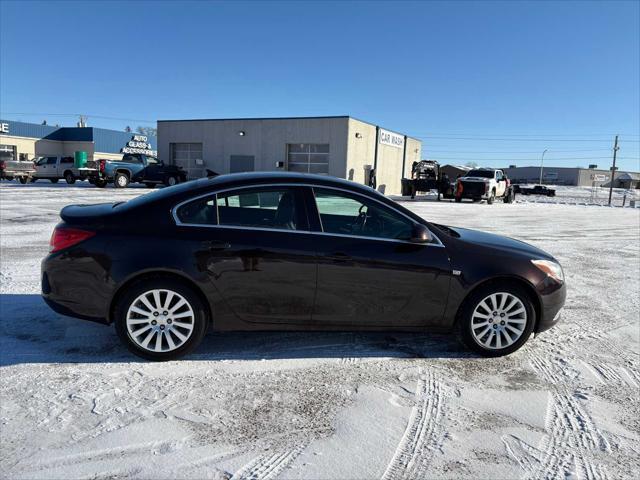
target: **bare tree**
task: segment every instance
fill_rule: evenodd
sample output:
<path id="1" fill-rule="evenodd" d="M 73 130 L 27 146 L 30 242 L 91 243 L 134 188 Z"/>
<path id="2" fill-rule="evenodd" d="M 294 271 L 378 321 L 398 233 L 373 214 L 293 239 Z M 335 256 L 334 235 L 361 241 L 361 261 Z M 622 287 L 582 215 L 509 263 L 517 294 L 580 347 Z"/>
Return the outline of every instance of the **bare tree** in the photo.
<path id="1" fill-rule="evenodd" d="M 139 126 L 136 128 L 136 132 L 142 135 L 151 136 L 157 136 L 157 129 L 152 127 L 147 127 Z"/>

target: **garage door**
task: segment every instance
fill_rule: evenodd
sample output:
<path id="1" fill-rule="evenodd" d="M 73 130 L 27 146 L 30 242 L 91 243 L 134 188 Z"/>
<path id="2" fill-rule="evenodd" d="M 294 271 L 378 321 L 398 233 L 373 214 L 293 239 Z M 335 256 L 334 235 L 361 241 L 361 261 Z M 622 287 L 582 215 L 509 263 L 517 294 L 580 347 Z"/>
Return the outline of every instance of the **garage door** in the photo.
<path id="1" fill-rule="evenodd" d="M 170 160 L 172 164 L 182 167 L 186 171 L 188 179 L 200 178 L 204 176 L 203 147 L 203 143 L 171 143 L 170 148 L 171 156 Z"/>

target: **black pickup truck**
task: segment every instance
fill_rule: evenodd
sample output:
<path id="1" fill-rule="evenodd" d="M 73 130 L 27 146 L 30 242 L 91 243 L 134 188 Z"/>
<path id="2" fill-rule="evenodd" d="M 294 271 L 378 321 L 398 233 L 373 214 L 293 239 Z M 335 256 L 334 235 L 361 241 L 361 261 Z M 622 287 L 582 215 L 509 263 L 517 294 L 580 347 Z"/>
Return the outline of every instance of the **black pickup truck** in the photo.
<path id="1" fill-rule="evenodd" d="M 124 154 L 122 160 L 114 160 L 100 159 L 87 162 L 87 166 L 91 173 L 87 174 L 89 182 L 99 187 L 104 187 L 109 183 L 113 182 L 116 188 L 125 188 L 131 183 L 142 183 L 151 188 L 159 184 L 163 184 L 169 186 L 186 181 L 187 176 L 185 171 L 180 167 L 173 165 L 168 165 L 154 157 L 143 154 Z"/>

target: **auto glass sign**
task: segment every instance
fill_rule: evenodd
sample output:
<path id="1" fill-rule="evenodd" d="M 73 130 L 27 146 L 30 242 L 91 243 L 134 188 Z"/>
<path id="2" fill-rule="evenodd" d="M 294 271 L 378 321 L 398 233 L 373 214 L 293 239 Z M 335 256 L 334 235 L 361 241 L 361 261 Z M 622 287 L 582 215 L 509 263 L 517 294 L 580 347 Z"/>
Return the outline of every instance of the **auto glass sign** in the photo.
<path id="1" fill-rule="evenodd" d="M 398 148 L 403 148 L 404 144 L 404 136 L 383 129 L 379 129 L 379 143 L 382 144 L 387 145 Z"/>
<path id="2" fill-rule="evenodd" d="M 142 154 L 150 156 L 157 157 L 157 151 L 153 150 L 151 145 L 148 141 L 148 137 L 144 135 L 134 135 L 130 141 L 128 141 L 126 146 L 121 149 L 121 153 L 126 154 Z"/>

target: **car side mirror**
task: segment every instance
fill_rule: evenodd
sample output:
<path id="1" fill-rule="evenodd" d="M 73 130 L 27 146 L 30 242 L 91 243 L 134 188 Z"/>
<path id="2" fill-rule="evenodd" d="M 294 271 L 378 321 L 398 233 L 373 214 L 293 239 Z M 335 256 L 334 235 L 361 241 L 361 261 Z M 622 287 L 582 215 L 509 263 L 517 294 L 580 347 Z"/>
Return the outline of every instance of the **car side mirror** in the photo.
<path id="1" fill-rule="evenodd" d="M 432 235 L 428 228 L 421 224 L 413 224 L 410 240 L 413 243 L 430 243 L 432 240 Z"/>

